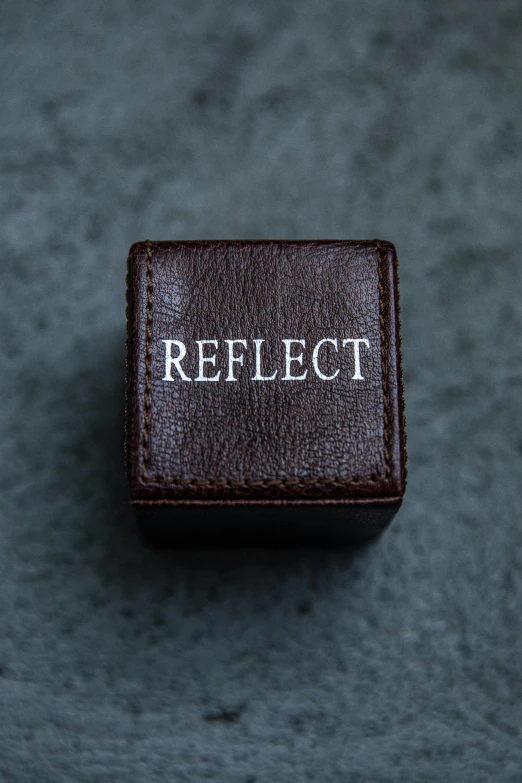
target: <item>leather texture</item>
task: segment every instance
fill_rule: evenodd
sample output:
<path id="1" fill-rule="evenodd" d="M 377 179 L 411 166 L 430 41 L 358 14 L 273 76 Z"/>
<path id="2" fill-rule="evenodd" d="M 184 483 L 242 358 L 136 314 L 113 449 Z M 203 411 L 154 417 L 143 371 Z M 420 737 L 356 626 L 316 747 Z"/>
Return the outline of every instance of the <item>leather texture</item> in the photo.
<path id="1" fill-rule="evenodd" d="M 234 241 L 138 242 L 131 247 L 128 260 L 128 318 L 126 464 L 131 499 L 136 506 L 279 506 L 289 506 L 358 507 L 357 516 L 374 502 L 398 510 L 407 483 L 399 324 L 397 257 L 392 243 L 376 241 Z M 182 341 L 187 350 L 181 366 L 190 383 L 174 370 L 171 383 L 165 380 L 166 339 Z M 197 340 L 215 340 L 202 349 L 207 357 L 215 354 L 214 365 L 207 361 L 204 372 L 210 377 L 220 371 L 219 381 L 198 383 Z M 302 364 L 292 363 L 293 375 L 308 371 L 304 380 L 285 380 L 284 339 L 303 340 L 292 345 L 292 356 L 301 354 Z M 235 348 L 243 355 L 243 364 L 234 363 L 235 382 L 227 382 L 227 343 L 230 339 L 246 341 Z M 360 361 L 363 380 L 355 380 L 353 344 L 341 351 L 342 339 L 367 338 L 369 346 L 361 345 Z M 333 380 L 322 380 L 312 367 L 312 348 L 326 338 L 339 341 L 321 346 L 321 370 L 328 377 L 341 370 Z M 254 341 L 262 339 L 262 373 L 276 376 L 272 381 L 252 381 L 256 372 Z"/>

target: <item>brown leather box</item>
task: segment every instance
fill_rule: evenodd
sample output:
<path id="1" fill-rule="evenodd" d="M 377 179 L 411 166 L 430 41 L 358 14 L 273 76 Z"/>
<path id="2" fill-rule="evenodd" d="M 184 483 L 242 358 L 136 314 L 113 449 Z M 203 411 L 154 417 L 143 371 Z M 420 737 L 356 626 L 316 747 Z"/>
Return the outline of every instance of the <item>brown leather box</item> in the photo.
<path id="1" fill-rule="evenodd" d="M 400 346 L 397 259 L 393 244 L 376 241 L 238 241 L 142 242 L 132 245 L 128 260 L 128 325 L 126 457 L 128 487 L 144 533 L 150 539 L 205 544 L 357 541 L 375 536 L 390 522 L 402 503 L 407 478 Z"/>

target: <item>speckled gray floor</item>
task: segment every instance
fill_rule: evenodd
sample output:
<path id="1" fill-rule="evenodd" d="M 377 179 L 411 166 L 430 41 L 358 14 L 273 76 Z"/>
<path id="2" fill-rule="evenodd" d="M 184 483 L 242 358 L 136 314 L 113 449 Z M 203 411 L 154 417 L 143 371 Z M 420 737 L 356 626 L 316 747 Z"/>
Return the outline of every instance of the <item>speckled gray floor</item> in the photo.
<path id="1" fill-rule="evenodd" d="M 445 781 L 520 781 L 522 777 L 522 475 L 521 79 L 522 11 L 519 1 L 453 0 L 449 2 L 322 1 L 90 2 L 42 2 L 7 3 L 2 10 L 0 160 L 2 253 L 0 297 L 1 399 L 1 490 L 0 778 L 8 783 L 202 781 L 225 783 Z M 127 248 L 136 239 L 228 237 L 363 238 L 378 236 L 395 242 L 400 255 L 411 480 L 404 510 L 380 542 L 358 554 L 336 550 L 174 555 L 144 549 L 126 510 L 121 451 L 124 344 L 124 279 Z"/>

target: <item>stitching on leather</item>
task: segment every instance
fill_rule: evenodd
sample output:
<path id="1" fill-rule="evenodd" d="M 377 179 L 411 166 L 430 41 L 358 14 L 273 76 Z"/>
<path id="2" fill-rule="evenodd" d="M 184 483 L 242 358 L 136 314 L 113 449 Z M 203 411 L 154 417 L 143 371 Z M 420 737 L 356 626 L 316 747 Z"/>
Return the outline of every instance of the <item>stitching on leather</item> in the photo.
<path id="1" fill-rule="evenodd" d="M 128 460 L 127 456 L 128 442 L 128 422 L 129 400 L 129 287 L 130 277 L 127 261 L 127 271 L 125 284 L 126 288 L 125 298 L 126 304 L 125 312 L 126 326 L 125 359 L 125 415 L 124 438 L 124 466 L 126 473 L 128 468 Z"/>
<path id="2" fill-rule="evenodd" d="M 379 313 L 382 387 L 383 395 L 383 429 L 385 461 L 385 472 L 379 475 L 373 474 L 365 476 L 345 478 L 249 480 L 237 481 L 224 480 L 218 481 L 184 479 L 167 479 L 148 475 L 150 414 L 150 380 L 152 313 L 152 250 L 151 243 L 147 242 L 146 280 L 147 284 L 145 374 L 144 409 L 144 426 L 142 444 L 142 482 L 151 484 L 173 485 L 196 489 L 200 487 L 219 488 L 254 488 L 320 486 L 326 485 L 343 487 L 347 484 L 368 483 L 376 483 L 389 478 L 391 474 L 390 455 L 389 411 L 389 390 L 387 380 L 387 363 L 385 337 L 383 276 L 383 246 L 377 242 L 378 287 L 379 293 Z"/>
<path id="3" fill-rule="evenodd" d="M 149 447 L 150 409 L 150 374 L 151 352 L 152 309 L 152 281 L 151 258 L 152 251 L 150 241 L 147 244 L 147 258 L 146 269 L 147 291 L 146 320 L 146 345 L 145 368 L 144 416 L 144 424 L 142 448 L 143 458 L 143 477 L 145 481 L 149 481 L 153 480 L 147 475 L 147 468 L 149 460 Z"/>
<path id="4" fill-rule="evenodd" d="M 402 354 L 402 332 L 401 317 L 400 294 L 400 279 L 398 269 L 398 259 L 395 254 L 394 264 L 397 298 L 396 303 L 397 311 L 398 333 L 398 343 L 399 369 L 398 377 L 399 383 L 400 407 L 400 413 L 402 420 L 403 445 L 404 457 L 402 469 L 402 480 L 407 484 L 408 474 L 408 461 L 407 436 L 407 424 L 405 410 L 404 372 L 402 364 L 403 359 Z"/>
<path id="5" fill-rule="evenodd" d="M 388 398 L 389 392 L 387 378 L 387 374 L 386 353 L 387 349 L 385 341 L 384 304 L 382 261 L 383 257 L 382 255 L 383 249 L 381 244 L 377 242 L 378 273 L 379 283 L 378 282 L 379 294 L 379 309 L 381 364 L 383 399 L 383 421 L 385 464 L 385 472 L 380 478 L 387 479 L 390 475 L 391 471 L 390 460 L 390 443 L 389 420 L 389 403 Z"/>

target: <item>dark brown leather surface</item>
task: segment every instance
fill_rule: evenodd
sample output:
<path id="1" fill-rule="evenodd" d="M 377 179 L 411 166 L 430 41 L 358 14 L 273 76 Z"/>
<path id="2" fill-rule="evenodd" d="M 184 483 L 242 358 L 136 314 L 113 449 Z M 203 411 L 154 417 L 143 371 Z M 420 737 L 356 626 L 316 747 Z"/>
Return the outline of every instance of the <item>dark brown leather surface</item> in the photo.
<path id="1" fill-rule="evenodd" d="M 218 503 L 354 505 L 354 501 L 386 500 L 398 504 L 405 489 L 405 456 L 400 367 L 397 264 L 394 246 L 387 242 L 309 241 L 204 241 L 200 242 L 143 242 L 131 246 L 128 268 L 127 475 L 131 498 L 135 503 L 158 502 L 181 505 Z M 174 381 L 165 382 L 165 339 L 182 341 L 188 348 L 182 366 L 191 383 L 173 371 Z M 222 372 L 217 382 L 195 382 L 198 372 L 196 341 L 212 339 L 218 342 L 216 365 L 205 364 L 206 375 Z M 283 339 L 304 339 L 305 347 L 293 344 L 292 355 L 303 352 L 303 365 L 292 363 L 292 374 L 308 371 L 305 380 L 284 380 L 285 364 Z M 226 339 L 245 339 L 248 345 L 235 347 L 244 354 L 244 364 L 234 364 L 235 382 L 227 382 Z M 335 380 L 322 380 L 312 368 L 311 358 L 313 347 L 323 338 L 338 338 L 338 352 L 331 344 L 323 346 L 320 364 L 325 375 L 341 370 Z M 342 339 L 367 338 L 371 347 L 361 346 L 361 370 L 364 380 L 352 380 L 355 357 L 350 345 L 341 351 Z M 256 382 L 254 339 L 264 339 L 262 373 L 267 376 L 278 370 L 274 381 Z M 205 346 L 205 356 L 216 352 L 214 345 Z"/>

